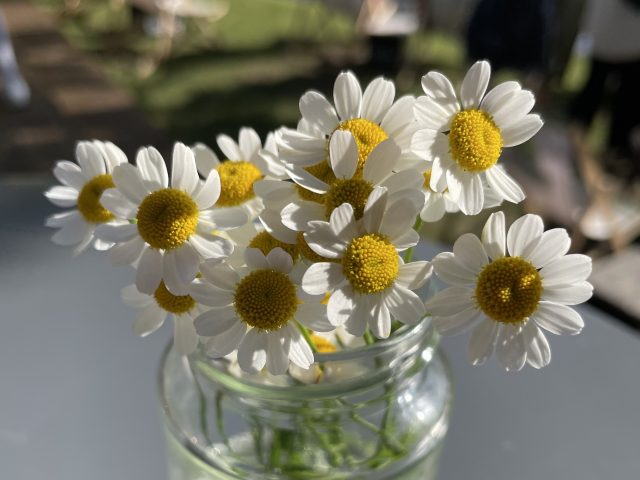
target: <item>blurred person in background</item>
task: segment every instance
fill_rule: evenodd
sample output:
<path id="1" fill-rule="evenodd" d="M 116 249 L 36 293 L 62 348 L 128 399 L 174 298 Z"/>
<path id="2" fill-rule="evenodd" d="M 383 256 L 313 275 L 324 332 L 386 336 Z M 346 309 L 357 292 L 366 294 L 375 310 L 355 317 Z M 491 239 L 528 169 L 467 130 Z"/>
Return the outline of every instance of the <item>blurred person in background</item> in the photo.
<path id="1" fill-rule="evenodd" d="M 609 125 L 602 165 L 605 170 L 629 184 L 640 179 L 640 91 L 638 87 L 640 83 L 640 0 L 589 0 L 585 29 L 591 40 L 590 74 L 584 87 L 575 99 L 571 109 L 572 118 L 585 129 L 589 128 L 598 110 L 607 104 L 610 115 Z"/>

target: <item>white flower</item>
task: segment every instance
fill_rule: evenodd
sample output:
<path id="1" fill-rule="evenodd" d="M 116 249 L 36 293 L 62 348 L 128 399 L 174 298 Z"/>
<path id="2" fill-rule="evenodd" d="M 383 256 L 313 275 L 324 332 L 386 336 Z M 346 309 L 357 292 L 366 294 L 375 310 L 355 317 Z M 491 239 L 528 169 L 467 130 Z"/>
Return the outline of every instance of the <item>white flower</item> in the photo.
<path id="1" fill-rule="evenodd" d="M 76 157 L 78 164 L 67 161 L 56 162 L 53 172 L 55 176 L 63 185 L 53 187 L 44 194 L 54 205 L 65 208 L 74 206 L 75 209 L 52 215 L 46 220 L 46 226 L 60 229 L 52 237 L 53 242 L 60 245 L 75 245 L 74 254 L 78 254 L 85 250 L 92 242 L 95 250 L 106 250 L 114 244 L 94 237 L 95 226 L 105 223 L 125 223 L 115 218 L 113 214 L 100 202 L 103 191 L 114 186 L 111 173 L 116 166 L 127 161 L 125 154 L 116 146 L 109 142 L 91 141 L 81 141 L 76 148 Z"/>
<path id="2" fill-rule="evenodd" d="M 299 329 L 306 328 L 316 331 L 330 331 L 336 328 L 327 321 L 326 306 L 321 303 L 323 296 L 315 297 L 304 294 L 299 287 L 301 277 L 305 267 L 300 263 L 294 266 L 292 258 L 280 248 L 274 248 L 266 257 L 259 249 L 248 248 L 245 253 L 246 268 L 235 269 L 223 263 L 211 260 L 203 262 L 201 266 L 202 278 L 194 281 L 190 293 L 193 298 L 212 309 L 200 315 L 194 322 L 199 336 L 210 337 L 205 342 L 208 353 L 215 357 L 223 357 L 236 350 L 238 363 L 244 372 L 255 373 L 266 367 L 269 372 L 276 375 L 287 372 L 289 361 L 302 368 L 309 368 L 314 360 L 312 351 Z"/>
<path id="3" fill-rule="evenodd" d="M 334 325 L 344 325 L 347 331 L 356 336 L 362 336 L 368 327 L 377 338 L 388 338 L 391 328 L 391 316 L 405 324 L 417 324 L 425 313 L 424 304 L 412 290 L 420 288 L 431 275 L 431 265 L 427 262 L 415 262 L 404 264 L 398 252 L 416 245 L 420 236 L 412 229 L 418 210 L 410 199 L 400 199 L 387 209 L 387 190 L 383 187 L 376 187 L 370 196 L 365 206 L 362 219 L 357 221 L 351 204 L 344 204 L 334 210 L 328 222 L 311 222 L 311 230 L 304 234 L 308 244 L 314 251 L 334 261 L 316 263 L 309 267 L 303 278 L 303 289 L 310 294 L 319 294 L 332 291 L 328 304 L 328 319 Z"/>
<path id="4" fill-rule="evenodd" d="M 416 132 L 411 143 L 415 154 L 434 161 L 430 181 L 431 189 L 441 192 L 447 189 L 464 214 L 475 215 L 483 208 L 484 198 L 483 177 L 490 187 L 504 200 L 517 203 L 526 198 L 520 186 L 509 176 L 498 162 L 503 148 L 516 146 L 531 138 L 544 124 L 538 114 L 529 114 L 535 103 L 534 95 L 529 90 L 522 90 L 517 82 L 512 81 L 499 84 L 485 95 L 490 76 L 490 64 L 485 61 L 478 61 L 470 68 L 462 83 L 459 102 L 451 82 L 443 75 L 437 72 L 430 72 L 422 78 L 422 85 L 426 95 L 417 99 L 414 108 L 418 123 L 423 129 Z"/>
<path id="5" fill-rule="evenodd" d="M 472 364 L 482 364 L 495 349 L 498 362 L 508 371 L 520 370 L 526 362 L 537 369 L 546 366 L 551 360 L 550 348 L 541 328 L 555 334 L 578 334 L 583 327 L 583 320 L 577 312 L 568 306 L 581 303 L 589 299 L 592 293 L 592 286 L 586 281 L 591 272 L 591 261 L 588 256 L 576 254 L 566 255 L 571 241 L 564 229 L 554 229 L 544 232 L 541 218 L 535 215 L 525 215 L 514 222 L 505 236 L 505 218 L 501 211 L 491 215 L 482 232 L 482 242 L 473 234 L 464 234 L 454 244 L 453 251 L 440 254 L 433 259 L 434 268 L 439 278 L 452 286 L 440 292 L 427 302 L 427 311 L 433 315 L 434 327 L 442 334 L 459 333 L 479 322 L 472 334 L 469 346 L 469 359 Z"/>
<path id="6" fill-rule="evenodd" d="M 198 338 L 193 323 L 193 317 L 203 310 L 190 295 L 177 296 L 170 293 L 162 282 L 153 294 L 149 295 L 139 292 L 135 285 L 131 285 L 122 289 L 121 295 L 124 303 L 129 306 L 141 310 L 133 323 L 133 330 L 139 336 L 144 337 L 158 330 L 164 323 L 168 315 L 172 315 L 174 322 L 174 346 L 179 354 L 188 355 L 194 351 L 198 343 Z"/>
<path id="7" fill-rule="evenodd" d="M 391 198 L 405 197 L 413 199 L 416 204 L 422 205 L 422 195 L 418 194 L 424 180 L 418 170 L 405 170 L 395 174 L 394 170 L 400 155 L 400 149 L 389 139 L 378 144 L 367 157 L 363 167 L 360 166 L 356 140 L 350 132 L 336 131 L 331 138 L 329 147 L 329 171 L 333 180 L 327 183 L 309 171 L 294 166 L 287 170 L 292 180 L 308 194 L 307 199 L 297 199 L 288 204 L 281 212 L 283 225 L 295 231 L 307 231 L 309 222 L 317 220 L 327 220 L 335 209 L 344 203 L 351 204 L 357 221 L 362 217 L 366 201 L 376 185 L 386 187 Z"/>
<path id="8" fill-rule="evenodd" d="M 411 136 L 415 130 L 413 108 L 414 98 L 409 96 L 403 97 L 394 102 L 395 88 L 394 83 L 379 76 L 368 85 L 363 93 L 360 85 L 353 72 L 341 72 L 335 82 L 333 94 L 335 107 L 321 94 L 315 91 L 308 91 L 301 97 L 299 105 L 302 118 L 298 125 L 297 130 L 283 129 L 279 147 L 279 153 L 282 160 L 302 167 L 317 166 L 326 161 L 329 138 L 334 132 L 342 130 L 351 132 L 356 140 L 361 165 L 376 146 L 383 141 L 389 138 L 404 152 L 410 153 Z"/>
<path id="9" fill-rule="evenodd" d="M 234 250 L 231 242 L 212 233 L 215 229 L 234 228 L 245 223 L 247 219 L 241 212 L 226 212 L 222 210 L 209 210 L 216 202 L 220 193 L 220 183 L 217 171 L 211 171 L 204 183 L 198 177 L 192 150 L 178 142 L 174 148 L 170 183 L 164 160 L 157 150 L 151 147 L 140 149 L 136 160 L 137 168 L 129 164 L 123 164 L 114 169 L 113 178 L 116 188 L 107 190 L 102 197 L 103 204 L 117 216 L 136 222 L 118 226 L 102 225 L 96 231 L 96 236 L 118 244 L 111 251 L 112 261 L 117 264 L 132 264 L 137 262 L 136 285 L 142 293 L 153 294 L 162 280 L 172 294 L 185 295 L 191 282 L 198 272 L 198 265 L 202 259 L 227 257 Z"/>
<path id="10" fill-rule="evenodd" d="M 221 192 L 215 208 L 240 208 L 246 211 L 250 220 L 255 219 L 263 209 L 263 205 L 259 197 L 255 195 L 253 188 L 254 183 L 264 177 L 271 178 L 286 178 L 284 167 L 278 160 L 275 133 L 270 133 L 267 138 L 264 149 L 257 133 L 252 128 L 242 127 L 239 133 L 238 144 L 228 135 L 219 135 L 216 140 L 219 147 L 226 157 L 227 161 L 221 162 L 213 151 L 207 146 L 201 143 L 194 145 L 193 150 L 198 170 L 203 177 L 207 177 L 211 171 L 216 170 L 220 176 Z"/>

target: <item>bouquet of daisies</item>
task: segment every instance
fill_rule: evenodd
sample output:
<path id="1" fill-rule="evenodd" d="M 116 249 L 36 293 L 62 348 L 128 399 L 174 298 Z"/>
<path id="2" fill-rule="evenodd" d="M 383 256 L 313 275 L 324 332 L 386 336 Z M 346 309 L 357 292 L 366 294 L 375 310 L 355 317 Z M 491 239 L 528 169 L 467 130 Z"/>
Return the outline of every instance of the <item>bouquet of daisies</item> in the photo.
<path id="1" fill-rule="evenodd" d="M 402 326 L 429 321 L 440 334 L 455 334 L 472 328 L 468 357 L 473 364 L 482 364 L 494 351 L 499 364 L 507 370 L 519 370 L 526 364 L 539 369 L 550 362 L 550 348 L 543 331 L 558 334 L 578 334 L 584 322 L 571 306 L 586 301 L 591 295 L 589 257 L 568 253 L 571 241 L 564 229 L 545 230 L 537 215 L 524 215 L 507 228 L 502 211 L 491 214 L 479 237 L 471 233 L 460 236 L 450 251 L 428 260 L 413 261 L 413 248 L 419 243 L 421 227 L 453 211 L 473 215 L 506 202 L 519 203 L 526 195 L 499 162 L 503 150 L 529 140 L 544 124 L 539 116 L 531 113 L 535 96 L 512 80 L 489 89 L 490 65 L 483 60 L 471 66 L 457 92 L 445 75 L 431 71 L 422 78 L 423 96 L 397 98 L 393 82 L 378 77 L 363 89 L 352 72 L 340 73 L 335 82 L 332 102 L 319 92 L 309 91 L 300 98 L 301 119 L 295 129 L 283 127 L 268 135 L 264 144 L 254 130 L 242 127 L 237 141 L 223 134 L 216 138 L 223 160 L 207 145 L 174 145 L 170 169 L 154 147 L 141 148 L 133 164 L 113 143 L 95 141 L 78 143 L 75 162 L 59 161 L 53 171 L 60 183 L 45 193 L 55 205 L 70 209 L 49 217 L 46 225 L 59 229 L 52 238 L 57 244 L 73 246 L 76 254 L 91 245 L 98 250 L 108 250 L 113 264 L 134 266 L 135 282 L 121 291 L 124 302 L 138 309 L 133 331 L 145 337 L 173 318 L 175 350 L 185 355 L 203 347 L 209 356 L 230 358 L 242 372 L 279 375 L 296 370 L 308 371 L 314 365 L 314 354 L 386 339 Z M 433 272 L 449 286 L 428 299 L 415 293 L 429 281 Z"/>

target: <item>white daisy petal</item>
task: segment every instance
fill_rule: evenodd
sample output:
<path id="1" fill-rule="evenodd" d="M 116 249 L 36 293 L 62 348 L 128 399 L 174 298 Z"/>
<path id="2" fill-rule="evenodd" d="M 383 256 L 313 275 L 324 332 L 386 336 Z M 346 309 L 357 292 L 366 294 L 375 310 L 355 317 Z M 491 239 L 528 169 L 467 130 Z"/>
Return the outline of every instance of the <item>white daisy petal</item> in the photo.
<path id="1" fill-rule="evenodd" d="M 433 316 L 433 327 L 439 334 L 453 336 L 464 332 L 473 326 L 480 315 L 480 311 L 473 307 L 469 307 L 453 315 L 447 316 Z M 427 310 L 429 310 L 429 305 L 427 305 Z"/>
<path id="2" fill-rule="evenodd" d="M 474 308 L 475 304 L 473 297 L 474 294 L 472 290 L 464 287 L 449 287 L 437 293 L 426 302 L 426 306 L 427 312 L 434 316 L 440 316 L 444 317 L 454 315 L 470 308 Z"/>
<path id="3" fill-rule="evenodd" d="M 287 174 L 295 183 L 312 192 L 322 194 L 326 193 L 330 187 L 324 182 L 305 170 L 301 167 L 292 166 L 286 170 Z M 337 137 L 340 138 L 341 134 Z M 351 135 L 347 133 L 347 135 Z"/>
<path id="4" fill-rule="evenodd" d="M 516 181 L 509 175 L 506 172 L 501 165 L 495 165 L 484 172 L 490 187 L 504 199 L 512 203 L 518 203 L 525 199 L 525 193 Z"/>
<path id="5" fill-rule="evenodd" d="M 351 316 L 349 317 L 344 325 L 345 330 L 350 334 L 356 337 L 362 337 L 368 327 L 369 321 L 372 315 L 372 308 L 369 301 L 371 297 L 368 295 L 356 295 L 357 298 L 355 306 Z"/>
<path id="6" fill-rule="evenodd" d="M 289 352 L 289 357 L 292 362 L 299 367 L 305 369 L 309 368 L 314 362 L 314 358 L 313 353 L 305 340 L 297 329 L 297 328 L 289 324 L 284 327 L 288 332 L 291 339 L 290 351 Z"/>
<path id="7" fill-rule="evenodd" d="M 524 327 L 523 330 L 524 339 L 527 350 L 527 363 L 534 368 L 539 369 L 544 367 L 550 363 L 551 359 L 551 352 L 549 344 L 543 333 L 534 322 L 528 321 Z"/>
<path id="8" fill-rule="evenodd" d="M 52 237 L 51 239 L 56 245 L 66 246 L 75 245 L 81 242 L 93 230 L 93 226 L 89 224 L 79 215 L 69 217 L 65 223 Z"/>
<path id="9" fill-rule="evenodd" d="M 82 171 L 79 166 L 72 162 L 68 161 L 58 161 L 55 165 L 53 172 L 54 175 L 61 183 L 78 191 L 82 190 L 83 186 L 89 179 Z"/>
<path id="10" fill-rule="evenodd" d="M 491 71 L 490 64 L 486 61 L 478 61 L 471 66 L 464 78 L 461 87 L 460 95 L 463 109 L 472 109 L 478 107 L 485 93 L 489 82 Z"/>
<path id="11" fill-rule="evenodd" d="M 200 257 L 195 249 L 189 243 L 185 243 L 179 248 L 165 252 L 163 256 L 162 276 L 167 289 L 174 295 L 188 295 L 189 285 L 198 272 Z"/>
<path id="12" fill-rule="evenodd" d="M 231 291 L 235 290 L 236 284 L 240 281 L 240 277 L 236 271 L 218 259 L 209 259 L 200 263 L 200 271 L 205 278 L 216 287 L 226 290 Z"/>
<path id="13" fill-rule="evenodd" d="M 281 248 L 280 247 L 276 247 L 267 254 L 266 259 L 269 264 L 271 268 L 282 273 L 287 274 L 292 270 L 293 266 L 293 261 L 290 255 Z"/>
<path id="14" fill-rule="evenodd" d="M 54 214 L 46 218 L 45 226 L 53 228 L 59 228 L 65 225 L 68 221 L 73 221 L 75 217 L 79 217 L 80 213 L 76 210 L 70 210 Z"/>
<path id="15" fill-rule="evenodd" d="M 411 229 L 414 223 L 418 212 L 413 203 L 408 199 L 402 198 L 397 201 L 388 207 L 384 215 L 380 228 L 380 233 L 384 234 L 393 239 L 405 233 Z"/>
<path id="16" fill-rule="evenodd" d="M 157 249 L 151 248 L 147 248 L 143 253 L 138 264 L 136 274 L 136 286 L 140 292 L 152 295 L 158 287 L 162 278 L 162 255 Z"/>
<path id="17" fill-rule="evenodd" d="M 430 223 L 440 221 L 446 212 L 446 203 L 443 195 L 432 192 L 425 192 L 425 202 L 420 214 L 422 221 Z"/>
<path id="18" fill-rule="evenodd" d="M 494 260 L 504 257 L 506 252 L 505 247 L 506 234 L 504 213 L 501 211 L 491 214 L 484 227 L 482 233 L 482 243 L 489 257 Z"/>
<path id="19" fill-rule="evenodd" d="M 294 231 L 286 227 L 282 224 L 281 217 L 276 211 L 270 210 L 264 210 L 259 217 L 260 222 L 268 233 L 279 241 L 289 244 L 295 244 L 297 240 L 297 233 Z"/>
<path id="20" fill-rule="evenodd" d="M 364 92 L 362 100 L 362 109 L 361 116 L 375 123 L 380 123 L 384 114 L 392 106 L 395 95 L 395 87 L 393 82 L 379 77 L 369 83 Z"/>
<path id="21" fill-rule="evenodd" d="M 418 261 L 400 265 L 398 276 L 396 279 L 396 283 L 410 290 L 415 290 L 422 287 L 426 281 L 430 279 L 433 271 L 433 267 L 431 263 L 427 261 Z"/>
<path id="22" fill-rule="evenodd" d="M 480 107 L 491 115 L 504 106 L 514 94 L 521 89 L 520 84 L 515 81 L 507 81 L 496 86 L 487 93 L 481 102 Z"/>
<path id="23" fill-rule="evenodd" d="M 190 195 L 194 193 L 199 185 L 199 179 L 196 167 L 194 154 L 191 149 L 181 143 L 176 143 L 174 146 L 172 161 L 171 184 L 173 188 L 181 189 Z"/>
<path id="24" fill-rule="evenodd" d="M 238 363 L 242 370 L 249 373 L 257 373 L 265 366 L 266 360 L 266 352 L 268 335 L 256 329 L 252 329 L 248 331 L 238 347 L 238 356 L 237 354 Z"/>
<path id="25" fill-rule="evenodd" d="M 207 354 L 215 358 L 219 358 L 228 355 L 237 349 L 244 336 L 247 331 L 247 328 L 245 324 L 241 322 L 237 322 L 234 326 L 227 331 L 221 334 L 206 340 L 205 345 L 207 350 Z"/>
<path id="26" fill-rule="evenodd" d="M 590 299 L 593 293 L 593 286 L 588 282 L 584 281 L 579 283 L 570 285 L 544 286 L 541 298 L 543 300 L 568 305 L 576 305 L 585 302 Z"/>
<path id="27" fill-rule="evenodd" d="M 543 122 L 539 115 L 535 114 L 528 114 L 518 121 L 513 123 L 501 130 L 501 134 L 503 139 L 503 147 L 513 147 L 521 144 L 533 137 L 543 126 Z"/>
<path id="28" fill-rule="evenodd" d="M 116 166 L 123 163 L 127 163 L 128 161 L 127 157 L 121 149 L 111 142 L 106 142 L 94 141 L 93 143 L 96 148 L 100 151 L 105 162 L 107 169 L 107 173 L 111 173 Z"/>
<path id="29" fill-rule="evenodd" d="M 334 86 L 334 101 L 337 112 L 341 120 L 346 120 L 359 117 L 362 100 L 362 91 L 358 81 L 353 73 L 349 72 L 342 72 L 337 76 Z"/>
<path id="30" fill-rule="evenodd" d="M 418 244 L 420 240 L 420 235 L 414 229 L 410 229 L 397 236 L 390 238 L 390 240 L 398 251 L 400 252 L 412 247 Z"/>
<path id="31" fill-rule="evenodd" d="M 452 115 L 449 111 L 438 102 L 430 97 L 422 96 L 415 101 L 414 108 L 414 114 L 421 127 L 437 131 L 437 132 L 448 130 L 448 126 Z"/>
<path id="32" fill-rule="evenodd" d="M 327 222 L 314 221 L 310 223 L 310 228 L 308 232 L 304 234 L 304 239 L 308 246 L 316 253 L 326 258 L 340 258 L 343 254 L 347 245 L 344 240 L 337 237 Z"/>
<path id="33" fill-rule="evenodd" d="M 133 324 L 133 330 L 135 334 L 141 337 L 145 337 L 158 330 L 163 324 L 167 316 L 167 313 L 154 303 L 145 307 L 140 311 Z"/>
<path id="34" fill-rule="evenodd" d="M 115 215 L 117 218 L 129 220 L 136 218 L 137 206 L 129 200 L 116 188 L 111 188 L 104 191 L 100 198 L 101 205 Z"/>
<path id="35" fill-rule="evenodd" d="M 178 354 L 183 355 L 189 355 L 196 350 L 198 343 L 198 338 L 193 323 L 193 321 L 188 315 L 174 316 L 174 347 Z"/>
<path id="36" fill-rule="evenodd" d="M 267 336 L 267 344 L 266 367 L 270 374 L 275 375 L 280 375 L 285 373 L 289 366 L 289 355 L 291 339 L 287 332 L 273 332 Z"/>
<path id="37" fill-rule="evenodd" d="M 354 294 L 352 287 L 348 285 L 344 285 L 344 286 L 333 291 L 329 299 L 327 306 L 327 315 L 329 322 L 335 326 L 343 325 L 351 315 L 356 305 Z M 305 287 L 305 291 L 310 293 Z M 304 278 L 303 280 L 303 289 L 304 287 Z"/>
<path id="38" fill-rule="evenodd" d="M 242 127 L 239 132 L 238 143 L 243 156 L 238 159 L 243 159 L 248 161 L 253 159 L 258 153 L 262 146 L 260 138 L 254 129 L 246 127 Z"/>
<path id="39" fill-rule="evenodd" d="M 76 205 L 77 201 L 78 191 L 72 187 L 62 186 L 54 186 L 45 192 L 44 194 L 49 201 L 55 205 L 63 208 L 72 207 Z"/>
<path id="40" fill-rule="evenodd" d="M 148 182 L 151 189 L 156 190 L 162 188 L 166 188 L 168 185 L 168 172 L 163 158 L 159 152 L 153 146 L 139 149 L 136 160 L 136 164 L 141 174 L 142 178 Z"/>
<path id="41" fill-rule="evenodd" d="M 511 256 L 518 256 L 528 258 L 530 254 L 537 245 L 543 232 L 543 224 L 542 220 L 539 216 L 531 214 L 527 214 L 513 222 L 507 234 L 507 247 Z"/>
<path id="42" fill-rule="evenodd" d="M 467 233 L 459 237 L 454 244 L 453 251 L 457 261 L 466 268 L 474 272 L 479 272 L 488 262 L 488 258 L 483 246 L 478 237 L 471 233 Z M 437 264 L 435 269 L 438 269 Z"/>
<path id="43" fill-rule="evenodd" d="M 524 337 L 520 326 L 506 325 L 502 325 L 495 345 L 497 362 L 507 371 L 520 371 L 526 362 L 527 352 L 527 348 L 524 341 Z"/>
<path id="44" fill-rule="evenodd" d="M 117 243 L 125 242 L 135 237 L 138 233 L 137 225 L 133 224 L 111 225 L 113 224 L 101 224 L 96 227 L 95 231 L 95 235 L 99 238 L 106 241 Z"/>
<path id="45" fill-rule="evenodd" d="M 221 189 L 220 178 L 218 173 L 216 170 L 212 170 L 207 177 L 205 182 L 198 189 L 193 198 L 200 210 L 203 210 L 212 207 L 217 201 L 219 197 Z"/>
<path id="46" fill-rule="evenodd" d="M 265 255 L 257 248 L 247 248 L 244 253 L 245 261 L 248 267 L 253 270 L 262 269 L 269 269 L 270 267 L 269 263 Z"/>
<path id="47" fill-rule="evenodd" d="M 462 212 L 467 215 L 476 215 L 481 211 L 484 203 L 484 190 L 481 178 L 479 175 L 470 174 L 459 172 L 457 175 L 461 185 L 461 189 L 458 198 L 458 204 Z"/>
<path id="48" fill-rule="evenodd" d="M 571 240 L 565 229 L 557 228 L 544 232 L 536 246 L 528 255 L 528 260 L 538 269 L 543 267 L 552 261 L 566 254 L 570 248 Z"/>
<path id="49" fill-rule="evenodd" d="M 234 300 L 234 293 L 228 290 L 224 290 L 215 286 L 214 285 L 197 280 L 190 285 L 188 294 L 199 303 L 219 309 L 231 305 Z"/>
<path id="50" fill-rule="evenodd" d="M 233 308 L 214 308 L 199 315 L 194 321 L 194 326 L 198 335 L 208 337 L 219 335 L 231 329 L 238 321 L 237 314 Z"/>
<path id="51" fill-rule="evenodd" d="M 474 272 L 458 261 L 453 252 L 444 252 L 437 255 L 433 260 L 433 265 L 438 277 L 445 282 L 450 285 L 463 287 L 472 285 L 475 281 L 478 272 Z"/>
<path id="52" fill-rule="evenodd" d="M 513 93 L 506 102 L 498 108 L 492 113 L 492 117 L 497 126 L 502 130 L 514 124 L 522 119 L 527 114 L 531 111 L 535 103 L 534 95 L 529 90 L 518 90 Z"/>
<path id="53" fill-rule="evenodd" d="M 228 240 L 219 236 L 211 235 L 205 238 L 203 235 L 193 235 L 189 238 L 188 243 L 204 258 L 215 258 L 213 259 L 225 258 L 229 256 L 233 253 L 233 244 Z"/>
<path id="54" fill-rule="evenodd" d="M 134 308 L 143 308 L 150 305 L 155 305 L 155 300 L 153 296 L 147 295 L 142 293 L 138 291 L 135 285 L 130 285 L 121 289 L 121 297 L 124 304 Z"/>
<path id="55" fill-rule="evenodd" d="M 289 204 L 281 211 L 282 223 L 287 227 L 296 231 L 306 231 L 308 228 L 308 223 L 309 219 L 324 217 L 324 206 L 315 202 L 305 201 L 297 201 Z"/>
<path id="56" fill-rule="evenodd" d="M 442 134 L 434 129 L 425 128 L 417 131 L 412 135 L 410 144 L 412 153 L 413 152 L 421 158 L 429 161 L 433 160 L 434 154 L 434 144 L 436 140 Z"/>
<path id="57" fill-rule="evenodd" d="M 565 334 L 574 335 L 579 334 L 584 326 L 584 322 L 580 315 L 570 307 L 551 302 L 540 301 L 537 309 L 531 318 L 538 326 L 554 334 L 559 335 Z"/>
<path id="58" fill-rule="evenodd" d="M 357 234 L 356 223 L 352 205 L 347 203 L 345 203 L 334 209 L 330 216 L 329 224 L 332 232 L 337 238 L 349 240 Z"/>
<path id="59" fill-rule="evenodd" d="M 301 97 L 299 105 L 300 111 L 303 117 L 310 122 L 318 126 L 324 134 L 331 134 L 339 122 L 336 112 L 326 98 L 320 93 L 313 91 L 308 91 Z"/>
<path id="60" fill-rule="evenodd" d="M 361 220 L 365 231 L 368 233 L 374 233 L 379 231 L 387 204 L 388 192 L 387 188 L 383 187 L 375 187 L 369 196 L 365 205 L 363 216 Z"/>
<path id="61" fill-rule="evenodd" d="M 473 329 L 468 348 L 468 360 L 473 365 L 481 365 L 490 357 L 493 350 L 497 334 L 499 330 L 499 323 L 485 318 Z"/>
<path id="62" fill-rule="evenodd" d="M 88 241 L 93 240 L 94 249 L 100 251 L 104 251 L 108 250 L 114 246 L 114 243 L 105 241 L 98 238 L 94 238 L 91 234 L 91 236 L 87 236 Z"/>
<path id="63" fill-rule="evenodd" d="M 354 137 L 349 131 L 336 131 L 331 136 L 329 147 L 329 157 L 330 163 L 336 178 L 343 179 L 348 179 L 353 177 L 358 165 L 358 151 Z M 325 190 L 317 193 L 326 193 L 328 186 Z"/>
<path id="64" fill-rule="evenodd" d="M 382 120 L 381 125 L 382 129 L 390 136 L 393 137 L 401 131 L 406 128 L 407 124 L 411 122 L 413 118 L 413 109 L 415 101 L 414 97 L 410 96 L 403 96 L 396 101 L 389 109 Z"/>
<path id="65" fill-rule="evenodd" d="M 222 230 L 233 229 L 241 226 L 247 223 L 249 219 L 246 212 L 242 208 L 236 207 L 227 207 L 223 208 L 217 208 L 212 210 L 200 211 L 200 219 L 213 224 L 214 228 Z"/>
<path id="66" fill-rule="evenodd" d="M 391 317 L 389 309 L 382 300 L 380 297 L 380 300 L 373 303 L 373 314 L 369 322 L 369 324 L 372 334 L 376 337 L 381 339 L 388 338 L 391 330 Z"/>
<path id="67" fill-rule="evenodd" d="M 548 287 L 558 285 L 572 284 L 586 280 L 591 273 L 592 267 L 592 263 L 591 258 L 585 255 L 577 254 L 572 254 L 563 256 L 554 260 L 546 265 L 540 270 L 540 274 L 543 280 L 543 287 Z"/>
<path id="68" fill-rule="evenodd" d="M 417 294 L 406 288 L 400 285 L 396 284 L 386 292 L 385 299 L 385 303 L 393 317 L 404 324 L 413 325 L 417 324 L 424 316 L 426 312 L 424 304 Z"/>
<path id="69" fill-rule="evenodd" d="M 85 176 L 90 178 L 107 173 L 106 172 L 106 166 L 100 153 L 91 142 L 85 141 L 80 141 L 76 147 L 76 158 Z"/>
<path id="70" fill-rule="evenodd" d="M 244 158 L 243 159 L 243 154 L 238 144 L 229 136 L 224 134 L 221 134 L 216 137 L 216 141 L 220 149 L 228 160 L 249 160 Z"/>
<path id="71" fill-rule="evenodd" d="M 393 170 L 401 153 L 400 149 L 393 140 L 387 139 L 376 146 L 368 157 L 363 169 L 363 178 L 375 185 L 380 184 Z"/>
<path id="72" fill-rule="evenodd" d="M 128 201 L 136 205 L 139 205 L 150 191 L 143 181 L 139 171 L 132 165 L 128 163 L 124 163 L 117 166 L 113 171 L 112 175 L 113 181 L 117 188 L 124 196 Z"/>
<path id="73" fill-rule="evenodd" d="M 321 332 L 329 332 L 335 330 L 335 326 L 329 322 L 327 314 L 327 306 L 321 303 L 311 302 L 304 302 L 298 306 L 295 314 L 295 318 L 306 327 L 314 331 Z"/>
<path id="74" fill-rule="evenodd" d="M 145 242 L 141 238 L 136 236 L 132 239 L 121 244 L 116 245 L 110 249 L 109 255 L 111 260 L 114 265 L 130 265 L 137 261 L 145 247 Z"/>
<path id="75" fill-rule="evenodd" d="M 460 108 L 453 85 L 446 76 L 438 72 L 432 71 L 423 76 L 421 82 L 424 92 L 429 96 L 434 99 L 442 106 L 443 106 L 449 115 L 454 115 Z"/>
<path id="76" fill-rule="evenodd" d="M 220 165 L 220 161 L 214 151 L 206 145 L 202 143 L 197 143 L 191 147 L 194 154 L 197 170 L 203 177 L 207 177 L 211 171 L 216 169 Z"/>
<path id="77" fill-rule="evenodd" d="M 344 281 L 344 276 L 342 272 L 342 267 L 340 264 L 327 262 L 319 262 L 311 265 L 304 274 L 302 281 L 302 287 L 305 292 L 312 295 L 321 295 L 335 288 Z"/>

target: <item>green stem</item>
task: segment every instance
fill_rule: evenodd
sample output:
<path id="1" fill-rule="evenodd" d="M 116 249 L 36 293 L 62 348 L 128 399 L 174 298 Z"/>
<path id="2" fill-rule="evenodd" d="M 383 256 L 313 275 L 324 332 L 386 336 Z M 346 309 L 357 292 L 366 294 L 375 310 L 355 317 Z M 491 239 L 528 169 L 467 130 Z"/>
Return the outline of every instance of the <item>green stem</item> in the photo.
<path id="1" fill-rule="evenodd" d="M 402 454 L 404 450 L 403 446 L 395 439 L 390 437 L 388 431 L 381 429 L 371 422 L 362 417 L 352 409 L 355 407 L 342 399 L 338 399 L 339 403 L 349 408 L 351 418 L 356 422 L 375 433 L 376 433 L 386 446 L 392 450 L 396 454 Z"/>
<path id="2" fill-rule="evenodd" d="M 413 257 L 414 247 L 410 247 L 405 253 L 403 258 L 405 263 L 409 263 L 412 259 Z M 418 234 L 422 225 L 422 219 L 418 216 L 414 224 L 413 228 Z"/>
<path id="3" fill-rule="evenodd" d="M 363 337 L 363 339 L 367 345 L 370 345 L 376 343 L 376 339 L 373 336 L 371 332 L 367 329 L 364 334 Z"/>
<path id="4" fill-rule="evenodd" d="M 296 321 L 296 324 L 306 342 L 308 343 L 313 353 L 318 353 L 318 350 L 307 328 Z"/>
<path id="5" fill-rule="evenodd" d="M 224 392 L 222 391 L 218 391 L 215 397 L 216 419 L 216 425 L 219 433 L 225 444 L 225 445 L 229 446 L 229 440 L 226 434 L 224 424 L 224 418 L 222 400 L 223 402 Z"/>

